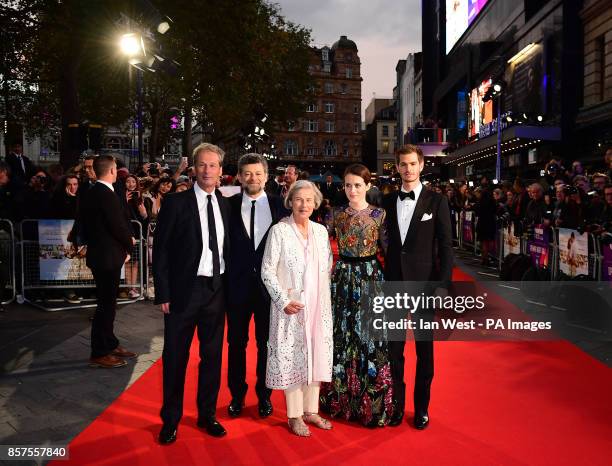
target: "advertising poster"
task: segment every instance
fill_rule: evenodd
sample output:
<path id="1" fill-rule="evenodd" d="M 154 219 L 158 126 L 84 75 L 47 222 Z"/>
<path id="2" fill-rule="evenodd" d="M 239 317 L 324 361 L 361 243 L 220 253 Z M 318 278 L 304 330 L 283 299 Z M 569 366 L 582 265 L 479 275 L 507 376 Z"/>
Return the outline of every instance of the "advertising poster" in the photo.
<path id="1" fill-rule="evenodd" d="M 457 42 L 472 23 L 489 0 L 446 0 L 446 53 L 448 54 Z"/>
<path id="2" fill-rule="evenodd" d="M 567 275 L 574 277 L 578 275 L 588 275 L 588 233 L 581 234 L 575 230 L 560 228 L 559 235 L 560 270 Z"/>
<path id="3" fill-rule="evenodd" d="M 483 102 L 484 96 L 492 85 L 492 78 L 484 81 L 476 88 L 471 91 L 469 103 L 470 108 L 468 122 L 468 137 L 478 136 L 480 133 L 481 127 L 493 121 L 493 101 Z"/>
<path id="4" fill-rule="evenodd" d="M 52 281 L 65 280 L 94 280 L 90 270 L 86 265 L 85 258 L 82 249 L 80 252 L 75 250 L 67 239 L 75 220 L 38 220 L 40 280 Z"/>
<path id="5" fill-rule="evenodd" d="M 520 239 L 514 235 L 514 224 L 511 222 L 509 226 L 503 229 L 503 244 L 504 258 L 510 254 L 520 254 Z"/>
<path id="6" fill-rule="evenodd" d="M 473 219 L 473 211 L 466 211 L 462 213 L 464 217 L 463 226 L 463 241 L 469 243 L 473 243 L 473 232 L 474 228 Z"/>
<path id="7" fill-rule="evenodd" d="M 549 230 L 542 225 L 536 225 L 534 228 L 534 238 L 528 241 L 528 253 L 531 257 L 533 265 L 538 268 L 547 268 L 549 264 Z"/>
<path id="8" fill-rule="evenodd" d="M 603 259 L 602 272 L 602 280 L 612 282 L 612 244 L 606 244 L 602 246 Z"/>

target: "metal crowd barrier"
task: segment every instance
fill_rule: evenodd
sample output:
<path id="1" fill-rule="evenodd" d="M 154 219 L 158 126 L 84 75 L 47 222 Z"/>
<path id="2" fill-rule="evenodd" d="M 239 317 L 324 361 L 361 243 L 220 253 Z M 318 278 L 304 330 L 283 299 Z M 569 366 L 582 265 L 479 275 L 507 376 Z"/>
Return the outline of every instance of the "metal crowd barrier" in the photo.
<path id="1" fill-rule="evenodd" d="M 150 221 L 147 228 L 146 241 L 146 252 L 145 292 L 145 296 L 147 299 L 154 300 L 154 287 L 152 267 L 153 262 L 152 258 L 153 254 L 153 250 L 154 234 L 156 225 L 156 221 Z"/>
<path id="2" fill-rule="evenodd" d="M 0 302 L 4 305 L 8 304 L 14 301 L 17 294 L 15 250 L 15 243 L 16 245 L 13 223 L 7 219 L 0 219 Z M 7 289 L 11 291 L 7 295 Z"/>
<path id="3" fill-rule="evenodd" d="M 55 311 L 71 309 L 93 308 L 97 306 L 95 298 L 95 283 L 86 262 L 83 248 L 76 251 L 68 245 L 65 236 L 69 230 L 59 229 L 49 242 L 41 245 L 39 239 L 39 220 L 23 220 L 20 227 L 21 275 L 21 290 L 20 303 L 25 302 L 46 311 Z M 120 291 L 135 288 L 138 292 L 138 297 L 117 299 L 118 304 L 128 304 L 144 299 L 143 264 L 143 247 L 142 226 L 139 222 L 132 220 L 136 241 L 130 259 L 126 264 L 120 284 Z M 71 260 L 62 264 L 61 278 L 53 278 L 53 273 L 41 260 Z M 89 290 L 90 298 L 79 297 L 80 302 L 68 303 L 66 294 L 78 290 Z M 50 265 L 57 267 L 60 262 Z"/>

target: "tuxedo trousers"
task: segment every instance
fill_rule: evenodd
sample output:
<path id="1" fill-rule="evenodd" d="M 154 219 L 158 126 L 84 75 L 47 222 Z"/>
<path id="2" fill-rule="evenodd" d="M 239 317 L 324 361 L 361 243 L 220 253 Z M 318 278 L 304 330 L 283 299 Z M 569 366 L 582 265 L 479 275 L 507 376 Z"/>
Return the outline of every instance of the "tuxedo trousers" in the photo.
<path id="1" fill-rule="evenodd" d="M 257 348 L 256 378 L 256 384 L 255 388 L 257 396 L 260 401 L 269 399 L 272 391 L 267 388 L 265 382 L 267 358 L 267 344 L 269 335 L 270 317 L 270 301 L 262 288 L 259 277 L 254 277 L 248 286 L 250 299 L 246 302 L 238 304 L 232 304 L 228 309 L 228 385 L 233 399 L 243 399 L 247 393 L 248 387 L 246 380 L 246 351 L 249 338 L 249 329 L 251 320 L 254 316 L 255 326 L 255 336 Z"/>
<path id="2" fill-rule="evenodd" d="M 166 424 L 177 425 L 182 417 L 185 377 L 193 335 L 197 329 L 199 344 L 198 382 L 196 403 L 199 419 L 206 419 L 215 415 L 221 376 L 222 352 L 226 305 L 223 285 L 213 286 L 212 278 L 199 276 L 196 280 L 188 303 L 184 309 L 175 310 L 170 305 L 170 313 L 164 315 L 164 347 L 162 356 L 163 366 L 163 405 L 161 411 L 162 421 Z"/>
<path id="3" fill-rule="evenodd" d="M 417 360 L 414 387 L 414 402 L 415 416 L 424 416 L 428 414 L 431 388 L 434 372 L 434 353 L 433 330 L 423 330 L 416 328 L 413 332 Z M 406 341 L 389 341 L 389 351 L 393 384 L 393 395 L 395 406 L 395 410 L 403 412 L 405 408 L 405 400 L 406 386 L 404 379 L 405 358 L 404 353 Z M 427 321 L 433 321 L 433 314 L 429 313 L 423 314 L 417 313 L 415 318 Z"/>

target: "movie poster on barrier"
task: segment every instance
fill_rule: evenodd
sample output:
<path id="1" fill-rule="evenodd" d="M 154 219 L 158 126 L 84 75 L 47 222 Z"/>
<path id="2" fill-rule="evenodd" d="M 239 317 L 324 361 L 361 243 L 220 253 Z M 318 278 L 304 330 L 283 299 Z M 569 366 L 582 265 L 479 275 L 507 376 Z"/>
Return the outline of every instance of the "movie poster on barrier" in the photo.
<path id="1" fill-rule="evenodd" d="M 514 235 L 514 223 L 510 222 L 508 226 L 503 228 L 503 244 L 504 258 L 510 254 L 520 254 L 521 251 L 520 246 L 520 238 Z"/>
<path id="2" fill-rule="evenodd" d="M 572 277 L 579 275 L 588 275 L 588 233 L 580 234 L 577 230 L 559 228 L 559 243 L 560 271 Z"/>
<path id="3" fill-rule="evenodd" d="M 473 211 L 466 211 L 462 213 L 464 216 L 462 232 L 463 236 L 463 241 L 467 243 L 473 243 Z"/>
<path id="4" fill-rule="evenodd" d="M 38 220 L 40 280 L 54 281 L 61 280 L 94 280 L 91 271 L 86 265 L 84 250 L 75 251 L 72 245 L 67 238 L 73 226 L 74 220 Z"/>
<path id="5" fill-rule="evenodd" d="M 533 265 L 537 268 L 547 268 L 549 263 L 549 229 L 542 225 L 535 225 L 534 228 L 533 238 L 527 242 L 528 253 L 531 257 Z"/>
<path id="6" fill-rule="evenodd" d="M 602 244 L 603 263 L 602 264 L 602 275 L 603 281 L 607 281 L 612 282 L 612 243 L 607 244 Z"/>

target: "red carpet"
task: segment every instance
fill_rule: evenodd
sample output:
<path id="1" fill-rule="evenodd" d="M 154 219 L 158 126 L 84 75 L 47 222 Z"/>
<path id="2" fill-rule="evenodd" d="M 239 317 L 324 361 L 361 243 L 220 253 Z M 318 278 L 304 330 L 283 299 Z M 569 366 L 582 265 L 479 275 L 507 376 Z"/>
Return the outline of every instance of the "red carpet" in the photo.
<path id="1" fill-rule="evenodd" d="M 218 407 L 218 417 L 229 432 L 224 439 L 214 439 L 201 432 L 195 425 L 196 411 L 195 407 L 197 346 L 193 346 L 186 385 L 185 410 L 177 442 L 169 447 L 158 446 L 155 440 L 160 427 L 158 414 L 161 401 L 161 360 L 156 363 L 70 444 L 71 464 L 129 465 L 248 464 L 370 464 L 492 465 L 575 464 L 603 465 L 609 463 L 612 452 L 612 376 L 609 368 L 567 342 L 441 342 L 436 344 L 436 373 L 432 390 L 431 423 L 427 431 L 416 431 L 406 423 L 399 427 L 371 430 L 336 420 L 332 432 L 313 429 L 312 438 L 304 439 L 293 436 L 287 431 L 283 393 L 275 390 L 272 399 L 276 412 L 265 421 L 258 418 L 254 390 L 255 348 L 253 336 L 249 345 L 248 374 L 250 388 L 243 417 L 235 420 L 227 417 L 229 398 L 225 369 Z M 407 345 L 408 390 L 412 389 L 411 379 L 414 373 L 414 355 L 412 345 Z M 456 270 L 454 280 L 472 280 L 465 274 Z"/>

